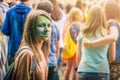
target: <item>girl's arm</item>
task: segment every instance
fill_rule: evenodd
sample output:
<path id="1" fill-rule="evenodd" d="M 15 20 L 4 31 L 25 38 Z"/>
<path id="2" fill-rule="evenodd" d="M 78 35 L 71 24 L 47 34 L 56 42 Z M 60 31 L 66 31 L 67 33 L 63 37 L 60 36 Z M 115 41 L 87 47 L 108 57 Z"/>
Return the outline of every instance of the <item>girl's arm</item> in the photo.
<path id="1" fill-rule="evenodd" d="M 102 38 L 94 41 L 84 40 L 83 42 L 85 47 L 87 48 L 91 46 L 98 46 L 108 44 L 116 41 L 118 37 L 118 30 L 116 26 L 111 26 L 109 30 L 110 32 L 110 34 L 109 35 Z"/>
<path id="2" fill-rule="evenodd" d="M 110 45 L 108 56 L 108 60 L 110 64 L 111 63 L 115 61 L 116 53 L 115 55 L 116 51 L 116 43 L 114 42 L 113 41 Z"/>
<path id="3" fill-rule="evenodd" d="M 81 59 L 81 46 L 80 42 L 77 41 L 77 54 L 76 52 L 77 56 L 77 66 L 78 66 Z"/>
<path id="4" fill-rule="evenodd" d="M 56 58 L 58 61 L 60 49 L 60 40 L 58 40 L 56 44 Z"/>

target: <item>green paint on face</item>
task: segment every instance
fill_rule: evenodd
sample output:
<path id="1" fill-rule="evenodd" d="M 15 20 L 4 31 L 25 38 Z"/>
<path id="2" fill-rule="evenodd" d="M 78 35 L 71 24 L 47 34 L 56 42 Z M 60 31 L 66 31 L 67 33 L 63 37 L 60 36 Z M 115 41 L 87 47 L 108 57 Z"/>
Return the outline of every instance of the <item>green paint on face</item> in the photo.
<path id="1" fill-rule="evenodd" d="M 37 33 L 40 38 L 44 40 L 46 40 L 50 37 L 51 29 L 50 24 L 51 26 L 51 21 L 46 17 L 42 15 L 43 16 L 38 16 L 38 17 L 37 21 L 35 25 L 37 29 Z"/>

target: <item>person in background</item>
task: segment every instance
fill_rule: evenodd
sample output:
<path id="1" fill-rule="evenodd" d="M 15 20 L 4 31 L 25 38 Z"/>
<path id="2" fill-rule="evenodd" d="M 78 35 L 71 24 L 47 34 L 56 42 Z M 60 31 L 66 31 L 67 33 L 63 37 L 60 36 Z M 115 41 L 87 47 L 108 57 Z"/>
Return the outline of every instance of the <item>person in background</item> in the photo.
<path id="1" fill-rule="evenodd" d="M 21 1 L 19 0 L 3 0 L 9 5 L 9 9 L 10 8 L 19 3 Z"/>
<path id="2" fill-rule="evenodd" d="M 69 15 L 68 18 L 68 23 L 67 21 L 68 25 L 67 23 L 68 29 L 67 27 L 66 32 L 64 40 L 64 45 L 62 53 L 62 57 L 64 62 L 66 62 L 65 76 L 65 80 L 70 80 L 70 75 L 73 74 L 73 75 L 72 79 L 74 80 L 78 80 L 78 75 L 75 69 L 76 69 L 77 64 L 76 61 L 76 39 L 80 31 L 80 30 L 83 26 L 82 22 L 83 18 L 83 15 L 82 10 L 78 9 L 80 8 L 73 7 L 68 14 Z"/>
<path id="3" fill-rule="evenodd" d="M 119 55 L 120 51 L 120 6 L 113 0 L 108 0 L 110 1 L 106 1 L 106 3 L 104 5 L 103 9 L 104 9 L 107 20 L 107 22 L 110 33 L 109 35 L 103 38 L 96 40 L 92 41 L 86 40 L 84 40 L 84 44 L 86 48 L 89 48 L 89 44 L 90 45 L 94 47 L 95 46 L 99 46 L 112 43 L 113 42 L 117 43 L 116 44 L 116 57 L 114 54 L 115 58 L 114 60 L 116 60 L 110 64 L 110 71 L 111 71 L 110 75 L 110 79 L 113 80 L 118 80 L 120 79 L 120 75 L 119 71 L 120 67 L 120 62 L 119 64 L 120 60 L 120 56 L 119 58 L 120 54 Z"/>
<path id="4" fill-rule="evenodd" d="M 7 10 L 8 12 L 9 8 L 9 5 L 5 2 L 2 0 L 0 0 L 0 7 L 1 11 L 0 9 L 1 13 L 0 11 L 0 16 L 2 20 L 3 23 Z"/>
<path id="5" fill-rule="evenodd" d="M 48 13 L 44 12 L 45 11 L 36 10 L 32 10 L 28 15 L 25 23 L 25 27 L 22 40 L 20 47 L 18 50 L 17 55 L 16 53 L 14 68 L 13 73 L 13 77 L 12 75 L 13 80 L 47 80 L 48 69 L 47 65 L 49 52 L 50 44 L 51 27 L 51 25 L 50 27 L 52 21 Z M 35 67 L 33 71 L 33 74 L 30 76 L 31 71 L 30 71 L 33 66 L 32 65 L 34 61 L 34 59 L 36 60 Z M 22 47 L 26 47 L 25 46 L 29 48 L 24 48 Z"/>
<path id="6" fill-rule="evenodd" d="M 58 20 L 56 25 L 59 25 L 57 26 L 60 32 L 60 49 L 58 61 L 57 65 L 58 63 L 58 68 L 64 77 L 64 72 L 66 64 L 63 62 L 62 57 L 62 52 L 64 44 L 64 39 L 63 38 L 64 32 L 63 34 L 64 30 L 64 25 L 66 24 L 67 20 L 67 16 L 64 9 L 64 4 L 59 2 L 59 4 L 60 10 L 62 14 L 62 17 L 59 21 Z M 58 80 L 57 77 L 56 80 Z M 57 76 L 57 75 L 56 74 L 56 76 Z"/>
<path id="7" fill-rule="evenodd" d="M 74 7 L 72 3 L 68 3 L 65 7 L 66 20 L 66 24 L 65 22 L 63 32 L 67 32 L 66 31 L 68 27 L 68 22 L 67 24 L 68 20 L 68 16 L 70 15 L 68 15 L 70 11 L 72 8 L 73 7 Z M 63 34 L 63 41 L 65 37 L 65 34 Z"/>
<path id="8" fill-rule="evenodd" d="M 7 64 L 8 66 L 7 61 L 7 47 L 6 43 L 7 43 L 5 35 L 3 35 L 3 34 L 0 30 L 0 80 L 4 80 L 3 79 L 6 73 L 7 69 Z M 1 30 L 2 22 L 2 18 L 0 18 L 0 28 Z"/>
<path id="9" fill-rule="evenodd" d="M 24 25 L 26 18 L 27 14 L 30 12 L 31 8 L 30 9 L 31 3 L 31 1 L 35 1 L 33 0 L 19 0 L 22 1 L 18 4 L 14 6 L 7 11 L 5 19 L 2 26 L 1 30 L 3 34 L 9 37 L 8 48 L 8 61 L 9 65 L 13 62 L 15 54 L 18 49 L 22 39 L 23 29 L 24 31 Z"/>
<path id="10" fill-rule="evenodd" d="M 83 12 L 84 15 L 86 5 L 83 1 L 79 0 L 77 0 L 75 6 L 76 7 L 82 10 Z"/>
<path id="11" fill-rule="evenodd" d="M 46 80 L 55 80 L 55 73 L 57 70 L 57 64 L 58 56 L 59 52 L 58 54 L 59 50 L 59 31 L 55 24 L 53 20 L 52 21 L 51 27 L 52 29 L 50 39 L 50 47 L 49 58 L 48 65 L 49 69 L 48 74 L 48 79 Z M 39 1 L 35 9 L 38 10 L 43 10 L 50 14 L 51 15 L 53 11 L 53 4 L 49 1 Z"/>
<path id="12" fill-rule="evenodd" d="M 9 5 L 9 9 L 10 8 L 15 5 L 16 5 L 16 1 L 18 0 L 3 0 Z"/>
<path id="13" fill-rule="evenodd" d="M 7 55 L 8 47 L 7 49 L 8 45 L 8 37 L 4 35 L 1 31 L 1 27 L 4 20 L 4 18 L 8 9 L 9 9 L 9 5 L 2 0 L 0 0 L 0 80 L 4 80 L 3 79 L 6 73 L 8 65 L 7 59 Z"/>
<path id="14" fill-rule="evenodd" d="M 111 60 L 115 58 L 114 54 L 115 56 L 115 43 L 113 42 L 114 43 L 98 46 L 94 46 L 96 47 L 90 46 L 89 48 L 85 48 L 83 44 L 84 40 L 87 39 L 91 41 L 95 40 L 100 39 L 108 35 L 109 31 L 106 25 L 106 21 L 104 13 L 102 7 L 99 5 L 96 5 L 92 6 L 88 13 L 88 17 L 87 21 L 85 25 L 82 29 L 81 32 L 78 37 L 77 42 L 77 53 L 79 66 L 78 64 L 78 70 L 77 70 L 79 75 L 78 79 L 81 80 L 110 80 L 109 75 L 110 77 L 110 74 L 109 63 L 113 61 L 114 60 Z"/>
<path id="15" fill-rule="evenodd" d="M 58 62 L 60 51 L 63 46 L 62 47 L 63 43 L 63 37 L 62 39 L 63 30 L 63 26 L 64 22 L 62 22 L 64 17 L 61 9 L 60 8 L 58 3 L 57 0 L 50 0 L 53 5 L 53 10 L 51 16 L 53 20 L 53 22 L 56 26 L 59 32 L 59 42 L 57 43 L 56 54 L 57 52 L 56 58 L 57 56 L 57 62 Z M 58 67 L 58 65 L 55 69 L 54 67 L 55 76 L 55 80 L 59 80 Z"/>
<path id="16" fill-rule="evenodd" d="M 43 0 L 39 1 L 36 3 L 35 4 L 34 9 L 37 10 L 41 10 L 46 11 L 51 17 L 51 14 L 53 10 L 53 5 L 50 1 L 46 1 Z"/>

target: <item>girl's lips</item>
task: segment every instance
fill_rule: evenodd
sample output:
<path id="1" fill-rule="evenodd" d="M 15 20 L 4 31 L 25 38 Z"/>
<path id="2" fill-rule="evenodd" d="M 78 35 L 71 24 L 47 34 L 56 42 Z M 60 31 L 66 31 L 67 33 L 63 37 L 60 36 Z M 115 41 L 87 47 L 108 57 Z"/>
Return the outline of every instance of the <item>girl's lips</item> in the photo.
<path id="1" fill-rule="evenodd" d="M 44 36 L 50 36 L 50 34 L 44 34 Z"/>

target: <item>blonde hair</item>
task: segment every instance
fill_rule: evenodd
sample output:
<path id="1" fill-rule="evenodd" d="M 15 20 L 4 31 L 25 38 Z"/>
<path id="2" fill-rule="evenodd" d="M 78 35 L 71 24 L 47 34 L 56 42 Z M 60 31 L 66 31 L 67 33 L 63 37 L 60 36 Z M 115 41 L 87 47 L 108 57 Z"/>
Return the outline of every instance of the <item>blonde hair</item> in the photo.
<path id="1" fill-rule="evenodd" d="M 120 23 L 120 6 L 115 2 L 116 1 L 110 0 L 106 2 L 104 6 L 104 9 L 106 17 L 107 20 L 112 19 L 116 20 L 119 25 Z"/>
<path id="2" fill-rule="evenodd" d="M 49 39 L 45 41 L 42 43 L 42 39 L 41 38 L 41 42 L 37 34 L 36 30 L 37 30 L 35 26 L 36 22 L 38 18 L 38 16 L 42 15 L 45 16 L 51 21 L 51 19 L 48 13 L 47 13 L 43 11 L 37 10 L 32 10 L 28 15 L 25 23 L 25 27 L 23 35 L 22 42 L 20 46 L 20 48 L 26 45 L 27 45 L 33 50 L 34 54 L 38 61 L 41 60 L 41 57 L 39 53 L 38 55 L 39 51 L 37 47 L 38 44 L 42 44 L 41 50 L 42 50 L 44 55 L 47 61 L 49 50 L 50 44 L 50 40 Z"/>
<path id="3" fill-rule="evenodd" d="M 102 36 L 104 36 L 105 35 L 103 31 L 104 30 L 108 29 L 106 28 L 106 24 L 104 23 L 106 23 L 106 19 L 105 18 L 104 13 L 100 5 L 93 5 L 95 6 L 91 7 L 88 13 L 88 18 L 86 24 L 83 28 L 82 30 L 82 34 L 84 34 L 86 36 L 95 36 L 96 30 L 99 29 L 101 30 L 99 30 Z"/>
<path id="4" fill-rule="evenodd" d="M 70 11 L 68 15 L 68 21 L 69 23 L 76 22 L 76 21 L 79 22 L 83 20 L 83 14 L 82 10 L 76 7 L 73 7 Z"/>
<path id="5" fill-rule="evenodd" d="M 73 25 L 73 24 L 77 23 L 82 22 L 83 18 L 83 15 L 82 10 L 76 7 L 73 7 L 68 14 L 68 20 L 66 24 L 65 25 L 64 31 L 67 31 L 65 35 L 64 33 L 64 38 L 66 35 L 69 31 L 69 30 Z"/>

